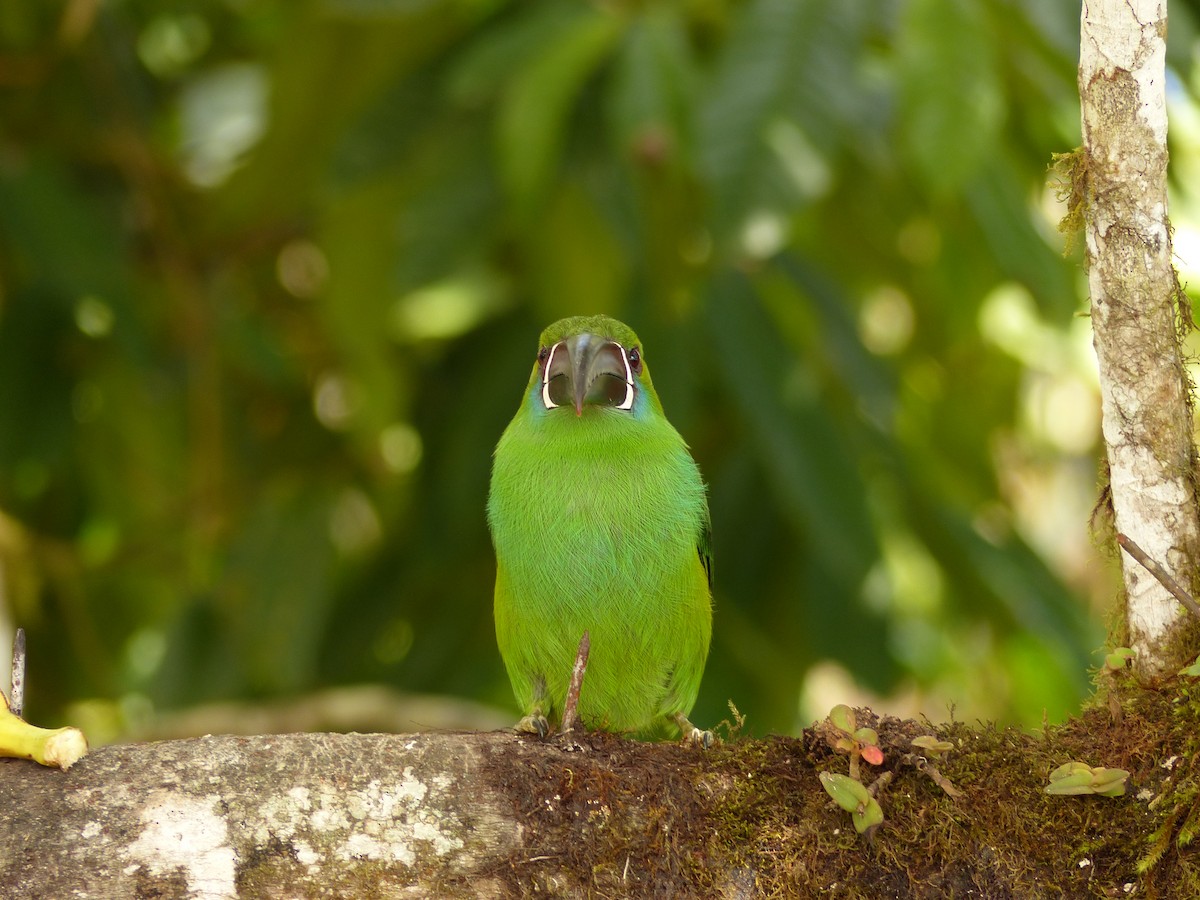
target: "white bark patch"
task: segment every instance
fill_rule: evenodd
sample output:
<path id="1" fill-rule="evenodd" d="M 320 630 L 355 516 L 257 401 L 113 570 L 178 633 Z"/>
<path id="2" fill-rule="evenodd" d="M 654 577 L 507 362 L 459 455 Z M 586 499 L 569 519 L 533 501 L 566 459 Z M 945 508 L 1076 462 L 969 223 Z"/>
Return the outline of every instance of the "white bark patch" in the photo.
<path id="1" fill-rule="evenodd" d="M 1165 145 L 1167 128 L 1164 77 L 1167 12 L 1165 0 L 1123 0 L 1119 3 L 1084 0 L 1082 15 L 1085 24 L 1081 42 L 1080 77 L 1089 79 L 1098 73 L 1120 69 L 1130 72 L 1138 86 L 1138 117 L 1151 128 L 1157 141 Z M 1084 108 L 1085 120 L 1090 111 Z"/>
<path id="2" fill-rule="evenodd" d="M 413 776 L 412 767 L 405 767 L 401 781 L 390 785 L 373 779 L 364 790 L 351 792 L 345 799 L 346 808 L 356 821 L 356 826 L 335 852 L 342 859 L 362 858 L 398 862 L 410 867 L 416 858 L 415 842 L 425 842 L 438 857 L 463 847 L 463 841 L 447 832 L 442 821 L 424 805 L 429 786 Z"/>
<path id="3" fill-rule="evenodd" d="M 302 840 L 298 840 L 294 842 L 293 847 L 297 861 L 301 864 L 312 869 L 317 867 L 322 859 L 321 855 L 316 852 L 308 843 Z"/>
<path id="4" fill-rule="evenodd" d="M 412 767 L 406 767 L 398 781 L 372 780 L 362 789 L 346 791 L 327 784 L 314 791 L 302 786 L 291 789 L 284 798 L 274 799 L 260 806 L 255 842 L 263 846 L 273 837 L 291 845 L 300 864 L 315 866 L 323 859 L 319 847 L 329 847 L 333 856 L 340 860 L 367 859 L 413 865 L 420 849 L 418 842 L 439 856 L 461 849 L 465 843 L 454 834 L 462 827 L 456 817 L 435 809 L 438 801 L 429 802 L 430 786 L 414 776 Z M 444 794 L 453 784 L 452 779 L 439 774 L 432 781 L 434 791 Z"/>
<path id="5" fill-rule="evenodd" d="M 136 840 L 122 852 L 129 865 L 125 871 L 131 872 L 142 866 L 158 877 L 182 872 L 189 900 L 233 900 L 237 897 L 236 886 L 235 852 L 228 842 L 228 827 L 224 818 L 212 810 L 220 799 L 182 796 L 177 793 L 156 791 L 144 806 L 140 815 L 144 828 Z"/>

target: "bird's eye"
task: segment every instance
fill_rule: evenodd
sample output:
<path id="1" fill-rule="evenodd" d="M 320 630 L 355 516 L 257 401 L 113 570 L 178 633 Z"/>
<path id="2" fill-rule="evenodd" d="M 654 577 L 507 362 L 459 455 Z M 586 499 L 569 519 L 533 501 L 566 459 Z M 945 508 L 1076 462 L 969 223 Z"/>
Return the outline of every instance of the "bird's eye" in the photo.
<path id="1" fill-rule="evenodd" d="M 640 374 L 642 370 L 642 363 L 640 351 L 636 346 L 628 352 L 628 359 L 631 370 L 635 374 Z"/>

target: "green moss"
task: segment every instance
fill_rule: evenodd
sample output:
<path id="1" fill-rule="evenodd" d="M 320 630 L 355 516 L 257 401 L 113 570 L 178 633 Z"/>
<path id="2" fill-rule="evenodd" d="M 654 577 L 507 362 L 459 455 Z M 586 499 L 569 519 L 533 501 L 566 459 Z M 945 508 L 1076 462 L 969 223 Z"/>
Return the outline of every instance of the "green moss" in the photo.
<path id="1" fill-rule="evenodd" d="M 1053 154 L 1050 167 L 1052 182 L 1059 200 L 1064 202 L 1066 210 L 1058 225 L 1059 232 L 1065 236 L 1064 256 L 1069 256 L 1074 246 L 1075 237 L 1085 228 L 1088 196 L 1088 156 L 1085 148 L 1080 147 L 1068 153 Z"/>
<path id="2" fill-rule="evenodd" d="M 737 741 L 706 752 L 669 744 L 651 745 L 600 734 L 577 735 L 570 750 L 554 742 L 530 743 L 515 767 L 507 754 L 495 754 L 489 775 L 509 792 L 525 829 L 523 849 L 502 875 L 515 895 L 538 892 L 646 896 L 676 891 L 688 896 L 717 896 L 739 883 L 752 883 L 756 896 L 785 897 L 816 893 L 838 884 L 838 897 L 1055 896 L 1125 896 L 1131 883 L 1142 897 L 1199 896 L 1200 779 L 1196 759 L 1200 743 L 1200 690 L 1190 680 L 1148 691 L 1121 674 L 1103 702 L 1090 706 L 1078 719 L 1037 733 L 960 723 L 938 726 L 858 712 L 860 723 L 876 728 L 886 760 L 879 770 L 864 767 L 864 781 L 885 770 L 892 780 L 877 795 L 887 818 L 870 844 L 857 836 L 848 815 L 829 801 L 817 778 L 818 771 L 847 772 L 847 761 L 810 730 L 800 737 Z M 1049 796 L 1044 791 L 1050 771 L 1069 760 L 1130 770 L 1129 791 L 1121 798 Z M 956 801 L 915 765 L 909 741 L 920 734 L 934 734 L 956 745 L 935 766 L 964 795 Z"/>

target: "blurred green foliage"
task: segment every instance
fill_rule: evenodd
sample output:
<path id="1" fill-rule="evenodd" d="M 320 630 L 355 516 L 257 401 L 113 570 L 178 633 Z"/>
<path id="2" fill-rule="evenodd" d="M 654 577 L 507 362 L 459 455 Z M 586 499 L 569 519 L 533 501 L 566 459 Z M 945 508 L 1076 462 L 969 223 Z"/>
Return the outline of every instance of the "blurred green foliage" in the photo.
<path id="1" fill-rule="evenodd" d="M 648 0 L 606 3 L 484 0 L 68 0 L 0 5 L 0 613 L 29 629 L 31 704 L 46 711 L 98 697 L 127 717 L 219 698 L 267 698 L 364 680 L 512 705 L 490 620 L 493 564 L 483 513 L 492 445 L 517 407 L 541 327 L 561 315 L 608 310 L 639 330 L 669 417 L 690 442 L 711 488 L 717 575 L 715 639 L 696 722 L 717 722 L 731 697 L 757 734 L 802 725 L 801 688 L 815 664 L 833 660 L 875 692 L 914 691 L 980 714 L 1027 721 L 1061 717 L 1079 701 L 1103 636 L 1088 597 L 1108 598 L 1113 585 L 1085 542 L 1098 446 L 1078 258 L 1063 259 L 1046 169 L 1052 153 L 1077 146 L 1077 7 L 1040 0 Z M 1172 10 L 1173 64 L 1188 71 L 1190 24 Z"/>

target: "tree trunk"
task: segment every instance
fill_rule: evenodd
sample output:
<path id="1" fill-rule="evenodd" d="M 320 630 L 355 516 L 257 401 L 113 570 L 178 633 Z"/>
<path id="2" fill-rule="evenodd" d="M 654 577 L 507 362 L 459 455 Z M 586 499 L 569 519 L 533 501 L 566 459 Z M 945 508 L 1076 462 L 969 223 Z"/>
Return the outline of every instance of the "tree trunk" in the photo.
<path id="1" fill-rule="evenodd" d="M 150 897 L 228 900 L 232 898 L 577 897 L 704 897 L 805 896 L 935 898 L 949 897 L 1184 896 L 1200 873 L 1200 856 L 1173 829 L 1198 817 L 1188 743 L 1200 726 L 1196 703 L 1141 690 L 1125 698 L 1121 717 L 1093 708 L 1083 719 L 1040 734 L 882 719 L 859 710 L 858 723 L 878 729 L 883 766 L 860 766 L 884 810 L 885 820 L 870 842 L 854 832 L 849 814 L 832 805 L 817 772 L 848 772 L 848 761 L 813 730 L 798 739 L 745 740 L 705 750 L 673 744 L 648 744 L 594 732 L 541 740 L 504 733 L 212 737 L 100 748 L 63 773 L 18 760 L 0 760 L 0 899 L 5 900 L 119 900 Z M 1121 798 L 1046 795 L 1047 773 L 1070 760 L 1131 770 L 1128 794 Z M 937 757 L 913 755 L 912 737 L 932 733 L 948 742 Z"/>
<path id="2" fill-rule="evenodd" d="M 1116 527 L 1183 582 L 1190 579 L 1200 555 L 1200 514 L 1197 507 L 1191 401 L 1181 356 L 1177 304 L 1185 303 L 1173 266 L 1171 235 L 1167 217 L 1165 68 L 1166 0 L 1083 0 L 1079 75 L 1084 154 L 1082 167 L 1092 319 L 1101 386 L 1103 425 Z M 1129 645 L 1138 652 L 1135 667 L 1144 678 L 1178 670 L 1188 652 L 1177 633 L 1185 611 L 1155 579 L 1128 556 L 1122 556 Z"/>

